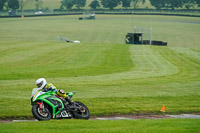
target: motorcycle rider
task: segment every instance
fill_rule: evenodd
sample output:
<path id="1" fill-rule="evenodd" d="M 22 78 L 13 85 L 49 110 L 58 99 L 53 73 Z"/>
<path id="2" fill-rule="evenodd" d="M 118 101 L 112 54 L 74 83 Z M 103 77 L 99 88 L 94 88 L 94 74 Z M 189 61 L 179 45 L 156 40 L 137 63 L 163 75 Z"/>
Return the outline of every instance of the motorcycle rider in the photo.
<path id="1" fill-rule="evenodd" d="M 62 90 L 57 90 L 55 86 L 51 83 L 48 84 L 45 78 L 40 78 L 36 80 L 36 84 L 39 89 L 43 90 L 43 92 L 54 91 L 55 91 L 58 96 L 63 97 L 71 106 L 73 103 L 73 102 L 68 95 L 66 95 L 64 91 L 61 89 Z"/>

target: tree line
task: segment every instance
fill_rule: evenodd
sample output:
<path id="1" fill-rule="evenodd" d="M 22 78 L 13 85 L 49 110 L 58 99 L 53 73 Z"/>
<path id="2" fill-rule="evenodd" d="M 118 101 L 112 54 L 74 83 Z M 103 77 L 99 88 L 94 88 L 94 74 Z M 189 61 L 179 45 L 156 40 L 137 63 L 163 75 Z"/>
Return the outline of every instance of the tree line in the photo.
<path id="1" fill-rule="evenodd" d="M 200 6 L 200 0 L 150 0 L 150 4 L 156 8 L 157 9 L 167 8 L 171 8 L 173 10 L 176 8 L 185 8 L 189 9 L 195 6 L 196 5 Z M 131 6 L 132 3 L 134 9 L 136 9 L 137 8 L 139 3 L 145 4 L 146 0 L 93 0 L 90 4 L 89 6 L 93 9 L 96 9 L 100 7 L 101 4 L 104 8 L 108 8 L 111 9 L 111 10 L 120 5 L 124 8 L 132 7 Z M 62 0 L 61 3 L 61 9 L 65 9 L 63 8 L 69 9 L 73 9 L 71 8 L 75 5 L 79 10 L 82 6 L 83 8 L 86 4 L 86 0 Z"/>
<path id="2" fill-rule="evenodd" d="M 189 9 L 195 6 L 196 5 L 200 7 L 200 0 L 150 0 L 151 5 L 155 7 L 156 9 L 169 8 L 173 10 L 176 8 L 181 8 L 186 7 L 184 8 Z"/>
<path id="3" fill-rule="evenodd" d="M 42 7 L 43 1 L 41 0 L 0 0 L 0 10 L 1 12 L 4 8 L 4 7 L 8 10 L 10 9 L 15 10 L 20 9 L 22 11 L 25 5 L 31 2 L 35 1 L 35 6 L 37 11 L 38 10 Z"/>
<path id="4" fill-rule="evenodd" d="M 108 8 L 111 10 L 115 8 L 120 5 L 124 8 L 126 9 L 130 7 L 131 7 L 132 4 L 134 9 L 138 8 L 138 4 L 141 3 L 143 4 L 147 1 L 145 0 L 93 0 L 89 5 L 91 9 L 95 9 L 93 10 L 100 8 L 101 6 L 104 8 Z M 156 8 L 157 9 L 170 9 L 174 10 L 176 8 L 184 8 L 188 9 L 192 8 L 196 5 L 200 7 L 200 0 L 150 0 L 150 4 Z M 25 5 L 31 2 L 35 1 L 35 9 L 38 10 L 42 8 L 43 1 L 41 0 L 0 0 L 0 11 L 4 9 L 5 6 L 7 10 L 12 9 L 14 10 L 19 9 L 22 11 Z M 64 9 L 70 10 L 74 7 L 76 7 L 78 9 L 80 9 L 86 6 L 86 0 L 62 0 L 61 2 L 60 9 L 62 10 L 66 10 Z"/>

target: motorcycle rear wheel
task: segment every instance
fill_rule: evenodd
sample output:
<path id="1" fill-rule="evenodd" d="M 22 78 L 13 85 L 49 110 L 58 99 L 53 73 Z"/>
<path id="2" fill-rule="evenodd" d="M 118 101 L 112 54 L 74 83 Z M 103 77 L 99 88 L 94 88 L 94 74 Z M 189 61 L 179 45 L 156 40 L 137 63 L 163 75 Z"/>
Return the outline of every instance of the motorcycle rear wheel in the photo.
<path id="1" fill-rule="evenodd" d="M 90 118 L 90 114 L 89 109 L 86 107 L 87 106 L 82 103 L 77 101 L 75 101 L 74 104 L 78 106 L 82 106 L 84 110 L 84 112 L 79 110 L 77 111 L 75 111 L 71 112 L 74 118 L 77 119 L 84 119 L 88 120 Z"/>
<path id="2" fill-rule="evenodd" d="M 44 106 L 44 110 L 46 111 L 44 111 L 41 109 L 40 108 L 38 104 L 34 104 L 32 107 L 32 113 L 35 118 L 40 121 L 46 120 L 50 120 L 52 117 L 52 115 L 47 107 Z"/>

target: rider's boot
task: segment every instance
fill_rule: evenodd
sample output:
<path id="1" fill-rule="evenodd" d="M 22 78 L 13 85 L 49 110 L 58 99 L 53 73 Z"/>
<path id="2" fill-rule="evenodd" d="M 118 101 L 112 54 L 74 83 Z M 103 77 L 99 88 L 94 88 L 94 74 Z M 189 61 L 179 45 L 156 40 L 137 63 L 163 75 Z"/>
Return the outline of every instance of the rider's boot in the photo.
<path id="1" fill-rule="evenodd" d="M 68 105 L 73 105 L 74 102 L 71 100 L 69 96 L 68 96 L 64 99 L 70 104 Z"/>

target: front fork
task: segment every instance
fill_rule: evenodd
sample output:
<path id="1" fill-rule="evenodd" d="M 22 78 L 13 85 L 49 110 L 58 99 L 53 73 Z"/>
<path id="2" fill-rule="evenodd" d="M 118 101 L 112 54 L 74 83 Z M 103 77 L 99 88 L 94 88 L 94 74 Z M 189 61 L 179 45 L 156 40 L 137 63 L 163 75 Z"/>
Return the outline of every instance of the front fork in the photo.
<path id="1" fill-rule="evenodd" d="M 45 112 L 43 101 L 39 102 L 35 104 L 38 104 L 40 109 L 41 109 Z"/>

